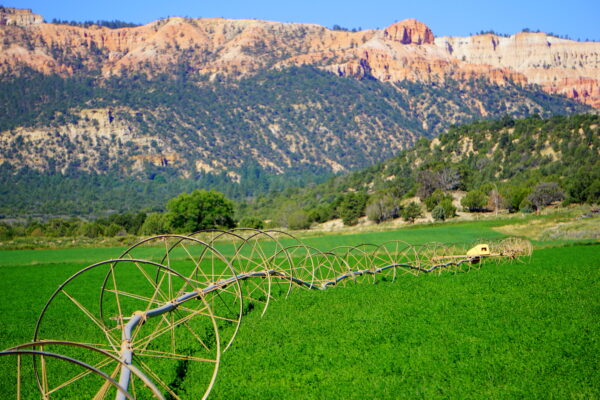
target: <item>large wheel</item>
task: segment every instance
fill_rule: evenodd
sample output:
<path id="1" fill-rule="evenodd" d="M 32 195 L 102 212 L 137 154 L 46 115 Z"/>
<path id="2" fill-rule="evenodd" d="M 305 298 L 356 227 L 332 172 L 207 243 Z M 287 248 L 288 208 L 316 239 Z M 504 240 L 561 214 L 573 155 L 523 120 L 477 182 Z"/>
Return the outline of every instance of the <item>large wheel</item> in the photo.
<path id="1" fill-rule="evenodd" d="M 185 277 L 186 281 L 178 286 L 172 282 L 168 273 L 165 277 L 165 270 L 158 268 L 150 276 L 156 282 L 166 279 L 169 295 L 212 287 L 214 289 L 203 293 L 203 297 L 210 306 L 219 328 L 222 351 L 229 348 L 234 340 L 241 323 L 243 307 L 241 286 L 237 278 L 238 274 L 227 257 L 208 243 L 194 237 L 179 235 L 159 235 L 141 241 L 131 246 L 122 253 L 121 258 L 143 259 L 163 265 Z M 105 284 L 110 284 L 110 272 L 106 277 Z M 213 231 L 209 235 L 219 235 L 223 231 Z"/>
<path id="2" fill-rule="evenodd" d="M 216 318 L 209 303 L 201 291 L 197 291 L 195 283 L 180 273 L 164 265 L 150 261 L 134 259 L 118 259 L 105 261 L 85 268 L 67 279 L 50 298 L 39 317 L 34 334 L 34 341 L 55 340 L 74 342 L 102 350 L 119 358 L 125 358 L 128 353 L 131 357 L 130 362 L 144 373 L 166 394 L 175 399 L 180 398 L 179 387 L 185 371 L 193 364 L 197 374 L 198 386 L 203 387 L 204 398 L 208 395 L 216 378 L 221 352 L 219 331 Z M 96 367 L 111 361 L 106 358 L 73 347 L 63 349 L 63 355 L 77 359 Z M 43 366 L 34 359 L 34 366 L 39 387 L 43 388 Z M 134 376 L 122 384 L 127 389 L 141 385 Z M 123 368 L 117 368 L 109 376 L 128 374 Z M 158 269 L 159 280 L 154 279 Z"/>
<path id="3" fill-rule="evenodd" d="M 516 237 L 512 237 L 501 240 L 497 245 L 492 247 L 494 253 L 499 253 L 501 257 L 498 258 L 501 260 L 516 260 L 523 263 L 529 262 L 533 252 L 533 248 L 530 241 Z"/>
<path id="4" fill-rule="evenodd" d="M 113 354 L 93 347 L 77 343 L 58 341 L 43 341 L 23 344 L 0 352 L 0 356 L 13 356 L 16 360 L 16 368 L 1 373 L 4 378 L 11 377 L 16 381 L 15 394 L 16 399 L 35 397 L 37 389 L 43 399 L 54 398 L 77 398 L 114 399 L 117 392 L 130 399 L 138 399 L 147 398 L 164 399 L 162 393 L 146 375 L 133 365 L 128 365 Z M 116 381 L 116 376 L 122 367 L 128 369 L 141 385 L 131 384 L 127 390 Z M 73 353 L 73 348 L 86 354 L 86 359 L 94 358 L 100 360 L 91 365 L 63 354 Z M 38 388 L 31 362 L 34 357 L 39 367 L 39 375 L 42 385 Z M 3 396 L 10 396 L 10 393 L 3 391 Z"/>
<path id="5" fill-rule="evenodd" d="M 293 244 L 283 249 L 274 256 L 274 263 L 277 269 L 281 271 L 287 279 L 291 281 L 295 287 L 299 287 L 305 289 L 319 289 L 319 284 L 316 273 L 318 266 L 313 256 L 317 250 L 304 244 Z"/>
<path id="6" fill-rule="evenodd" d="M 344 258 L 338 256 L 332 252 L 325 252 L 317 251 L 312 254 L 316 267 L 315 272 L 316 278 L 322 288 L 330 286 L 344 286 L 352 280 L 353 276 L 351 269 Z"/>
<path id="7" fill-rule="evenodd" d="M 421 270 L 421 266 L 420 259 L 415 247 L 403 241 L 397 240 L 393 240 L 384 243 L 372 251 L 372 257 L 378 279 L 389 281 L 393 281 L 398 277 L 405 274 L 414 275 L 418 275 Z"/>
<path id="8" fill-rule="evenodd" d="M 455 271 L 454 268 L 456 267 L 455 263 L 457 259 L 451 257 L 447 246 L 438 242 L 432 242 L 426 244 L 419 249 L 420 260 L 423 268 L 428 272 L 440 274 L 445 271 Z"/>
<path id="9" fill-rule="evenodd" d="M 373 261 L 373 252 L 377 247 L 376 245 L 366 244 L 362 244 L 358 246 L 340 246 L 331 250 L 332 253 L 341 258 L 352 274 L 352 277 L 347 278 L 349 282 L 356 284 L 371 283 L 375 283 L 375 267 Z"/>

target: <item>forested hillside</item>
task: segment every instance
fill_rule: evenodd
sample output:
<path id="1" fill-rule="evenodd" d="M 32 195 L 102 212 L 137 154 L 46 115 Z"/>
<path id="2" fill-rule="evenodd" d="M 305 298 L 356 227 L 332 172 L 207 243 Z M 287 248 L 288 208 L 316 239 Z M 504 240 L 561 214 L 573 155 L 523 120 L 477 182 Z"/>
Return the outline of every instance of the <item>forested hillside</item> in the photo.
<path id="1" fill-rule="evenodd" d="M 483 202 L 479 208 L 484 210 L 493 196 L 506 208 L 512 211 L 535 209 L 531 196 L 539 185 L 540 190 L 550 187 L 554 194 L 568 202 L 600 203 L 600 117 L 596 115 L 575 115 L 570 117 L 558 116 L 545 119 L 535 116 L 519 120 L 506 117 L 495 121 L 482 121 L 451 127 L 447 132 L 434 139 L 420 139 L 415 146 L 384 162 L 346 175 L 333 178 L 323 184 L 309 188 L 288 190 L 277 196 L 262 196 L 256 201 L 244 205 L 243 212 L 266 218 L 277 216 L 284 223 L 288 210 L 303 210 L 305 222 L 319 222 L 338 217 L 351 198 L 360 215 L 364 215 L 368 203 L 381 202 L 383 208 L 396 209 L 398 214 L 400 200 L 417 195 L 430 209 L 444 199 L 451 190 L 474 192 Z"/>
<path id="2" fill-rule="evenodd" d="M 335 172 L 364 167 L 391 157 L 423 136 L 434 137 L 452 124 L 482 118 L 498 118 L 505 114 L 521 117 L 536 113 L 543 115 L 580 112 L 589 108 L 561 97 L 548 95 L 535 88 L 516 85 L 496 85 L 484 80 L 473 81 L 463 84 L 449 80 L 443 85 L 402 82 L 390 84 L 368 79 L 363 80 L 345 79 L 311 67 L 262 72 L 247 79 L 217 83 L 188 79 L 184 72 L 178 79 L 134 77 L 116 78 L 103 82 L 90 78 L 64 78 L 34 74 L 0 83 L 0 147 L 2 158 L 18 169 L 25 166 L 45 172 L 63 172 L 67 169 L 103 173 L 111 169 L 129 177 L 142 169 L 144 164 L 175 166 L 180 176 L 189 176 L 198 172 L 231 171 L 233 175 L 253 161 L 268 171 L 276 173 L 293 170 L 320 169 Z"/>

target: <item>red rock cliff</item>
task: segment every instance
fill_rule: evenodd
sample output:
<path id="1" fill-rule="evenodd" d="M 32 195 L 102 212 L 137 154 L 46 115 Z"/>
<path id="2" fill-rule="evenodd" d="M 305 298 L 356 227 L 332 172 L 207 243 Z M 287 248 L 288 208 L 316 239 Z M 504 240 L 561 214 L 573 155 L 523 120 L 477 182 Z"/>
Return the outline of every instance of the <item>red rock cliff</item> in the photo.
<path id="1" fill-rule="evenodd" d="M 24 66 L 46 73 L 75 74 L 88 69 L 99 70 L 106 76 L 138 71 L 150 74 L 173 71 L 176 64 L 185 63 L 190 70 L 215 77 L 219 75 L 243 76 L 261 69 L 308 64 L 345 76 L 371 76 L 384 81 L 412 80 L 417 81 L 442 81 L 448 77 L 459 79 L 484 77 L 501 84 L 509 80 L 524 84 L 533 83 L 541 85 L 547 92 L 563 94 L 600 109 L 600 42 L 583 43 L 551 37 L 541 33 L 522 33 L 508 37 L 492 35 L 478 35 L 464 38 L 456 37 L 435 38 L 432 31 L 424 24 L 413 19 L 404 20 L 381 30 L 369 30 L 357 32 L 333 31 L 317 25 L 246 20 L 170 18 L 134 28 L 110 29 L 93 26 L 88 28 L 42 23 L 24 26 L 0 25 L 0 73 L 18 73 Z"/>
<path id="2" fill-rule="evenodd" d="M 383 34 L 384 39 L 398 42 L 404 44 L 415 44 L 419 45 L 424 44 L 434 44 L 434 36 L 431 30 L 424 24 L 414 19 L 408 19 L 394 24 L 384 29 Z"/>

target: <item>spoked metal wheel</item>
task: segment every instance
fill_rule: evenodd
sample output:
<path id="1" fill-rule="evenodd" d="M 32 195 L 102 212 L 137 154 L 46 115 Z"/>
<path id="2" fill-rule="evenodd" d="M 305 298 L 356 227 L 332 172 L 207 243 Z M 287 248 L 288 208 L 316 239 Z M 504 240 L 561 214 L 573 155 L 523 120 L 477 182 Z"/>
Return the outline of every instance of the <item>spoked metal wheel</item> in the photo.
<path id="1" fill-rule="evenodd" d="M 373 262 L 373 252 L 378 246 L 370 244 L 364 244 L 357 246 L 339 246 L 330 251 L 342 259 L 344 263 L 348 266 L 353 275 L 351 278 L 348 278 L 349 282 L 357 284 L 368 283 L 375 283 L 375 266 Z"/>
<path id="2" fill-rule="evenodd" d="M 429 243 L 421 247 L 419 251 L 420 258 L 425 269 L 440 274 L 445 271 L 453 272 L 457 272 L 456 262 L 460 260 L 451 255 L 449 249 L 446 245 L 436 242 L 432 243 Z"/>
<path id="3" fill-rule="evenodd" d="M 494 246 L 492 246 L 492 251 L 501 255 L 502 256 L 497 258 L 501 261 L 504 260 L 516 260 L 522 263 L 528 263 L 530 260 L 533 252 L 533 248 L 530 241 L 519 238 L 513 237 L 504 239 Z"/>
<path id="4" fill-rule="evenodd" d="M 393 281 L 398 277 L 404 274 L 419 275 L 419 269 L 421 265 L 419 255 L 414 246 L 403 241 L 393 240 L 384 243 L 374 250 L 372 254 L 373 263 L 376 267 L 377 275 L 377 279 Z"/>
<path id="5" fill-rule="evenodd" d="M 304 244 L 294 244 L 283 249 L 276 254 L 273 261 L 274 268 L 281 272 L 285 275 L 286 279 L 291 281 L 294 286 L 306 289 L 314 289 L 318 288 L 320 283 L 317 278 L 317 270 L 318 266 L 315 259 L 313 258 L 313 254 L 319 251 Z"/>
<path id="6" fill-rule="evenodd" d="M 178 287 L 169 282 L 172 278 L 168 274 L 164 276 L 164 270 L 159 268 L 150 276 L 157 284 L 161 279 L 166 281 L 170 296 L 192 290 L 201 292 L 203 298 L 210 306 L 213 315 L 217 322 L 220 333 L 221 347 L 222 351 L 228 349 L 237 334 L 241 321 L 243 308 L 241 287 L 235 270 L 226 256 L 209 244 L 196 238 L 182 235 L 159 235 L 139 242 L 133 245 L 122 254 L 121 258 L 141 258 L 163 265 L 185 277 L 189 285 Z M 208 235 L 219 235 L 223 231 L 210 231 Z M 107 275 L 105 284 L 110 284 L 110 275 Z"/>
<path id="7" fill-rule="evenodd" d="M 62 284 L 50 298 L 39 317 L 34 334 L 34 341 L 55 340 L 74 342 L 104 351 L 137 367 L 164 393 L 175 399 L 179 398 L 179 386 L 187 370 L 193 364 L 206 397 L 214 384 L 221 355 L 219 331 L 216 318 L 208 302 L 193 281 L 169 267 L 150 261 L 134 259 L 119 259 L 105 261 L 88 267 L 75 274 Z M 112 363 L 111 359 L 73 347 L 61 349 L 61 354 L 84 362 L 96 368 L 103 368 Z M 129 371 L 116 365 L 109 376 L 117 381 L 127 390 L 141 386 L 143 382 Z M 43 365 L 34 359 L 34 368 L 39 386 L 43 388 Z M 65 376 L 63 384 L 69 387 L 71 377 Z"/>
<path id="8" fill-rule="evenodd" d="M 313 260 L 316 267 L 315 272 L 316 279 L 321 287 L 324 288 L 330 286 L 345 286 L 353 277 L 351 269 L 344 259 L 331 252 L 327 252 L 315 251 L 312 255 Z"/>
<path id="9" fill-rule="evenodd" d="M 11 371 L 2 371 L 3 378 L 12 377 L 16 382 L 16 388 L 15 398 L 20 399 L 40 397 L 44 399 L 55 398 L 90 398 L 97 399 L 114 398 L 117 392 L 127 399 L 138 399 L 147 398 L 164 399 L 162 393 L 146 375 L 133 365 L 128 365 L 113 354 L 93 347 L 76 343 L 57 341 L 44 341 L 23 344 L 0 352 L 0 356 L 12 356 L 16 362 L 16 368 Z M 128 390 L 119 384 L 115 378 L 116 372 L 121 368 L 128 369 L 141 385 L 130 385 Z M 65 355 L 75 348 L 89 360 L 93 358 L 103 360 L 92 365 Z M 41 384 L 40 388 L 37 384 L 32 361 L 34 357 L 39 368 L 38 373 Z M 3 395 L 12 397 L 11 393 L 3 392 Z M 39 389 L 38 396 L 34 395 Z"/>

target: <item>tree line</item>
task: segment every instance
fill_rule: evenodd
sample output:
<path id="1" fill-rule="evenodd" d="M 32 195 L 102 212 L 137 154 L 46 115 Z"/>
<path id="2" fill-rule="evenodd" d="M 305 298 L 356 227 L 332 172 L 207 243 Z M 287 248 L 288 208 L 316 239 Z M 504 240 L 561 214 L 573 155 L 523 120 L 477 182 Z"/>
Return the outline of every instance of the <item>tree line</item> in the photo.
<path id="1" fill-rule="evenodd" d="M 87 220 L 80 218 L 53 218 L 46 221 L 32 220 L 22 223 L 9 224 L 0 222 L 0 240 L 8 240 L 18 237 L 85 237 L 89 238 L 108 237 L 131 235 L 147 235 L 167 233 L 189 233 L 203 229 L 221 228 L 226 229 L 238 226 L 261 228 L 261 223 L 248 218 L 239 221 L 235 220 L 235 204 L 218 191 L 195 190 L 190 193 L 183 193 L 167 201 L 165 212 L 154 212 L 148 214 L 144 212 L 115 214 L 93 220 Z"/>
<path id="2" fill-rule="evenodd" d="M 136 27 L 141 25 L 139 24 L 117 20 L 101 20 L 91 21 L 93 20 L 84 21 L 64 20 L 53 18 L 51 21 L 52 24 L 57 24 L 75 26 L 87 28 L 91 26 L 95 26 L 106 27 L 112 29 L 116 29 L 128 27 Z"/>

